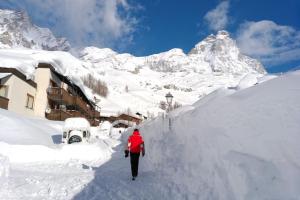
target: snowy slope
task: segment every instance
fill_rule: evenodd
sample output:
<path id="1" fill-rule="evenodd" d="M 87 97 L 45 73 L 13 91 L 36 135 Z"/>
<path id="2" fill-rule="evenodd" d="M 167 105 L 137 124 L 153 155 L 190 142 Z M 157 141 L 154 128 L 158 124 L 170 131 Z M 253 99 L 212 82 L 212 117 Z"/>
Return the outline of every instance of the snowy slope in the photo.
<path id="1" fill-rule="evenodd" d="M 209 101 L 203 99 L 193 105 L 194 108 L 189 107 L 178 116 L 176 111 L 171 113 L 172 127 L 170 132 L 168 128 L 168 119 L 158 119 L 145 125 L 142 129 L 147 146 L 147 153 L 146 162 L 142 162 L 142 169 L 158 173 L 161 178 L 158 182 L 161 186 L 163 195 L 169 199 L 295 199 L 299 199 L 300 195 L 298 187 L 300 180 L 300 148 L 299 144 L 300 138 L 299 132 L 300 128 L 300 70 L 232 94 L 233 91 L 214 93 L 212 98 L 208 94 Z"/>
<path id="2" fill-rule="evenodd" d="M 0 109 L 0 124 L 1 122 L 0 131 L 0 141 L 10 144 L 27 145 L 36 145 L 53 146 L 54 142 L 53 140 L 56 140 L 55 135 L 61 135 L 62 129 L 61 127 L 63 123 L 61 122 L 57 122 L 46 120 L 34 118 L 24 118 L 24 116 L 13 113 L 6 110 Z"/>
<path id="3" fill-rule="evenodd" d="M 189 54 L 185 54 L 181 49 L 172 49 L 169 51 L 144 57 L 138 57 L 128 54 L 119 54 L 109 49 L 101 49 L 94 47 L 86 47 L 80 54 L 80 58 L 87 62 L 92 63 L 94 72 L 93 75 L 107 83 L 110 93 L 108 99 L 102 101 L 102 105 L 104 110 L 112 105 L 116 106 L 125 110 L 126 106 L 131 109 L 146 114 L 146 111 L 153 112 L 156 116 L 159 111 L 158 106 L 160 101 L 165 101 L 164 97 L 167 92 L 171 91 L 175 98 L 174 100 L 185 105 L 192 104 L 200 98 L 221 87 L 235 87 L 243 77 L 248 74 L 259 77 L 266 73 L 263 67 L 258 61 L 241 54 L 235 42 L 226 31 L 220 31 L 215 35 L 211 35 L 196 45 Z M 124 101 L 123 105 L 114 100 L 121 99 Z M 125 92 L 125 87 L 129 88 L 129 92 Z"/>
<path id="4" fill-rule="evenodd" d="M 0 48 L 29 48 L 33 49 L 56 50 L 67 51 L 70 49 L 70 45 L 65 38 L 56 38 L 49 29 L 45 28 L 41 28 L 32 24 L 26 12 L 25 11 L 21 11 L 1 10 L 0 8 Z"/>

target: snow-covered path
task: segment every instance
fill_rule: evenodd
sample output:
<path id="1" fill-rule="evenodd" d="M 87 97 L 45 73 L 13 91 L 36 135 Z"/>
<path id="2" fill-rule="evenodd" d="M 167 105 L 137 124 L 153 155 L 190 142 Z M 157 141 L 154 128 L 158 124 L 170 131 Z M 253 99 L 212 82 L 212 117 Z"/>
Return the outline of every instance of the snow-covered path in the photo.
<path id="1" fill-rule="evenodd" d="M 131 181 L 131 177 L 130 164 L 129 157 L 125 159 L 122 150 L 122 145 L 116 146 L 116 152 L 112 155 L 112 159 L 104 164 L 97 168 L 93 168 L 95 171 L 95 178 L 79 193 L 73 198 L 77 200 L 91 199 L 89 200 L 104 199 L 122 199 L 126 200 L 128 199 L 132 200 L 151 199 L 161 199 L 163 196 L 160 184 L 157 184 L 157 181 L 161 179 L 155 172 L 147 171 L 140 167 L 139 171 L 139 175 L 135 181 Z M 140 157 L 140 164 L 142 163 L 144 158 Z"/>
<path id="2" fill-rule="evenodd" d="M 70 199 L 83 188 L 85 184 L 89 182 L 93 177 L 93 173 L 87 169 L 83 169 L 82 165 L 75 163 L 63 164 L 23 164 L 11 165 L 10 173 L 8 179 L 2 183 L 0 191 L 0 199 L 13 200 L 25 200 L 29 199 L 33 200 L 48 199 L 55 199 L 59 200 Z"/>
<path id="3" fill-rule="evenodd" d="M 68 162 L 57 162 L 47 163 L 43 162 L 27 163 L 10 163 L 8 177 L 2 181 L 0 191 L 0 199 L 13 200 L 25 200 L 29 199 L 33 200 L 48 199 L 64 200 L 69 199 L 83 200 L 92 199 L 122 199 L 126 200 L 154 199 L 162 199 L 162 197 L 167 195 L 166 190 L 161 187 L 165 181 L 163 181 L 163 177 L 151 171 L 145 171 L 142 166 L 145 158 L 141 157 L 139 175 L 135 181 L 131 181 L 130 158 L 125 158 L 123 151 L 123 144 L 119 144 L 114 149 L 111 159 L 103 163 L 99 163 L 97 167 L 87 164 L 83 164 L 78 160 L 71 160 Z M 111 142 L 115 140 L 102 140 L 109 146 L 114 146 Z"/>

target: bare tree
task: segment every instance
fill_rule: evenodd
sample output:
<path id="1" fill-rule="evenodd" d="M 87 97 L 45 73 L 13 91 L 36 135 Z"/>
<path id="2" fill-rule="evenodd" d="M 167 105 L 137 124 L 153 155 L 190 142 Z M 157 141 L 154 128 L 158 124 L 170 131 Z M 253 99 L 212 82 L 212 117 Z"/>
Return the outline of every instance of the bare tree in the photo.
<path id="1" fill-rule="evenodd" d="M 102 81 L 95 78 L 90 74 L 87 75 L 80 78 L 83 80 L 84 85 L 85 85 L 91 89 L 92 89 L 93 92 L 101 96 L 106 97 L 108 94 L 108 88 L 105 82 Z"/>

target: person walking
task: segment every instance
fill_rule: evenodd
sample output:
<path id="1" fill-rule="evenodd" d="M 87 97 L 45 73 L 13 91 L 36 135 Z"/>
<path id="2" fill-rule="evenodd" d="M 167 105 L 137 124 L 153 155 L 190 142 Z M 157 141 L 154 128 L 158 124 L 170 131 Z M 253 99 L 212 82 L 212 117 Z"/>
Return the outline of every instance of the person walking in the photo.
<path id="1" fill-rule="evenodd" d="M 140 153 L 142 152 L 142 156 L 146 155 L 145 154 L 145 147 L 143 139 L 138 129 L 134 129 L 134 130 L 131 136 L 129 136 L 127 144 L 125 147 L 125 158 L 128 157 L 129 152 L 130 154 L 131 168 L 132 176 L 132 180 L 136 180 L 135 179 L 138 175 L 138 169 Z"/>

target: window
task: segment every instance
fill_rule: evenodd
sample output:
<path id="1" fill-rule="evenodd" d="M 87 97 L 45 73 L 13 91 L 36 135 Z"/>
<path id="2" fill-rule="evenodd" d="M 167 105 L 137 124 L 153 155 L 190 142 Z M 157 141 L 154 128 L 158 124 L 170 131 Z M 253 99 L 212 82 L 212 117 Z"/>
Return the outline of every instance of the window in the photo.
<path id="1" fill-rule="evenodd" d="M 34 101 L 34 97 L 32 95 L 28 94 L 27 95 L 26 108 L 33 109 Z"/>
<path id="2" fill-rule="evenodd" d="M 5 97 L 7 98 L 8 92 L 8 86 L 6 85 L 0 85 L 0 96 Z"/>

